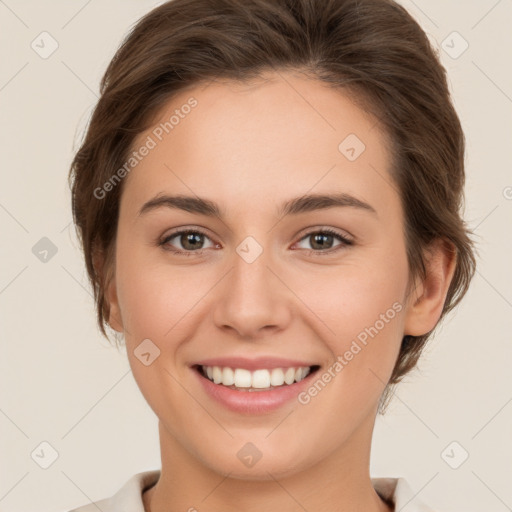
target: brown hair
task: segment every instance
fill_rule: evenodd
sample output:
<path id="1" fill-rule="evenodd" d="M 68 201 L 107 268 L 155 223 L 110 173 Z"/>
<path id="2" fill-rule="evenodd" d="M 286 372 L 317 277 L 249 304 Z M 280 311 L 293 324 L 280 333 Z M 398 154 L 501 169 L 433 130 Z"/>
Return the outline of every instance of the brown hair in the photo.
<path id="1" fill-rule="evenodd" d="M 470 233 L 460 215 L 463 204 L 465 139 L 458 117 L 451 102 L 445 71 L 423 30 L 404 8 L 390 0 L 210 0 L 173 0 L 157 7 L 142 18 L 129 33 L 110 63 L 101 81 L 100 98 L 93 112 L 83 141 L 72 162 L 69 177 L 72 190 L 72 210 L 79 240 L 83 249 L 88 275 L 93 287 L 100 330 L 108 340 L 105 329 L 109 316 L 109 304 L 103 295 L 113 271 L 116 232 L 123 181 L 102 198 L 95 193 L 124 165 L 135 137 L 147 128 L 158 111 L 180 90 L 216 79 L 246 81 L 258 78 L 266 71 L 288 69 L 302 72 L 337 89 L 348 91 L 378 119 L 392 143 L 392 167 L 394 185 L 399 190 L 405 214 L 405 235 L 411 276 L 425 276 L 425 250 L 434 239 L 441 238 L 450 242 L 457 255 L 456 269 L 445 302 L 441 318 L 457 304 L 466 292 L 475 271 L 475 260 Z M 421 336 L 404 336 L 398 358 L 389 382 L 381 398 L 380 411 L 384 411 L 392 389 L 416 364 L 431 332 Z M 99 264 L 100 254 L 105 264 Z"/>

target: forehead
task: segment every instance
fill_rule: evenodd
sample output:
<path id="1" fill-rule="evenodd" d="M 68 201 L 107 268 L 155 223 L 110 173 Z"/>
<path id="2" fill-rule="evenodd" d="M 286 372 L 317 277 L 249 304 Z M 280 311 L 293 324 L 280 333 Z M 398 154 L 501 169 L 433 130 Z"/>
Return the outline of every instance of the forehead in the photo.
<path id="1" fill-rule="evenodd" d="M 180 91 L 159 111 L 150 128 L 138 135 L 131 149 L 136 151 L 144 145 L 152 146 L 127 175 L 122 200 L 139 205 L 151 195 L 166 191 L 208 197 L 214 194 L 217 200 L 240 206 L 259 203 L 263 199 L 293 197 L 309 192 L 344 191 L 377 196 L 389 180 L 390 155 L 387 136 L 377 123 L 376 119 L 358 106 L 348 92 L 336 90 L 321 82 L 288 71 L 266 75 L 251 82 L 215 81 Z M 396 193 L 393 186 L 383 195 Z"/>

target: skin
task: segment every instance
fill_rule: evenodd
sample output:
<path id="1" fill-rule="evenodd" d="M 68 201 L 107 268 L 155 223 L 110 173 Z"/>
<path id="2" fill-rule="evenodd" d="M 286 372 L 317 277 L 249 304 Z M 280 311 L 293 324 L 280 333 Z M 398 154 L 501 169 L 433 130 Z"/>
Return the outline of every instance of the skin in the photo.
<path id="1" fill-rule="evenodd" d="M 295 512 L 305 510 L 382 512 L 392 510 L 373 489 L 369 473 L 371 440 L 380 397 L 392 372 L 404 334 L 421 335 L 431 330 L 439 319 L 455 263 L 450 251 L 441 243 L 433 245 L 426 280 L 415 282 L 412 293 L 406 294 L 410 277 L 407 263 L 402 205 L 389 171 L 391 160 L 385 135 L 371 116 L 352 103 L 349 95 L 290 71 L 265 75 L 268 80 L 246 84 L 222 81 L 182 91 L 160 111 L 155 127 L 193 96 L 199 103 L 125 178 L 117 232 L 114 276 L 106 291 L 111 310 L 109 325 L 124 333 L 132 372 L 144 396 L 159 419 L 162 471 L 158 483 L 144 494 L 144 506 L 153 512 L 190 510 Z M 274 355 L 319 363 L 321 375 L 366 327 L 373 325 L 396 301 L 403 307 L 312 401 L 304 406 L 294 399 L 273 413 L 249 416 L 232 412 L 211 401 L 188 365 L 209 357 Z M 349 206 L 321 209 L 280 218 L 275 212 L 284 201 L 310 193 L 346 192 L 370 204 L 377 213 Z M 222 220 L 165 206 L 138 216 L 141 206 L 160 192 L 204 197 L 218 203 L 225 215 Z M 176 255 L 156 243 L 177 227 L 200 228 L 208 234 L 199 240 L 203 255 Z M 367 147 L 353 163 L 337 149 L 341 141 L 353 132 Z M 250 265 L 234 250 L 249 234 L 263 247 L 263 253 Z M 144 366 L 133 352 L 148 337 L 162 351 L 150 366 Z M 334 237 L 321 249 L 310 235 L 330 227 L 354 242 L 347 246 Z M 251 441 L 263 455 L 251 469 L 242 464 L 236 453 Z M 167 242 L 167 249 L 194 252 L 178 236 Z M 138 136 L 134 149 L 150 135 L 153 127 Z"/>

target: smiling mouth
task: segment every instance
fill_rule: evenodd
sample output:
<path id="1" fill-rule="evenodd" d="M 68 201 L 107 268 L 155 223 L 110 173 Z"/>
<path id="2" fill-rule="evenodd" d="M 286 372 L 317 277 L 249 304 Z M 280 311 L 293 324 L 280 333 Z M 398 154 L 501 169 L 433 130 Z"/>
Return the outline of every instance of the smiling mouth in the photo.
<path id="1" fill-rule="evenodd" d="M 317 371 L 321 367 L 317 365 L 297 367 L 263 369 L 259 369 L 252 371 L 242 368 L 237 368 L 214 366 L 195 365 L 193 368 L 204 378 L 220 386 L 239 391 L 246 392 L 270 391 L 276 389 L 280 389 L 294 385 Z"/>

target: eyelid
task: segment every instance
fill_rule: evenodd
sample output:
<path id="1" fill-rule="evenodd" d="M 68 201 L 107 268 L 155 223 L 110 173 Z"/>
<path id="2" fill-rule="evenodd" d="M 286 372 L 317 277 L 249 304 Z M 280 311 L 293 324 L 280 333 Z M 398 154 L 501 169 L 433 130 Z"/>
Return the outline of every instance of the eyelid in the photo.
<path id="1" fill-rule="evenodd" d="M 306 237 L 319 232 L 327 233 L 335 235 L 348 241 L 353 242 L 354 238 L 351 234 L 344 230 L 325 225 L 320 225 L 306 228 L 298 233 L 295 237 L 299 237 L 299 241 Z"/>

